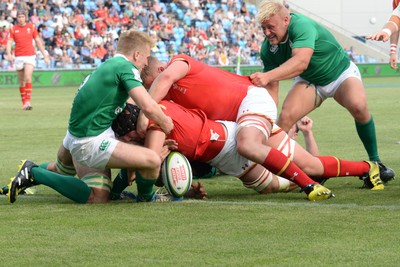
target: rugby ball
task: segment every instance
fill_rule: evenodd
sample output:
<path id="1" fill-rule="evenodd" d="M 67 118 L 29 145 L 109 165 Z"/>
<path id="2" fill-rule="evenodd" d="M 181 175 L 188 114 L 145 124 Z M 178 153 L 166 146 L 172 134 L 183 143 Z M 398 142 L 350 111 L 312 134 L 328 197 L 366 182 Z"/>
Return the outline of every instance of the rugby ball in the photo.
<path id="1" fill-rule="evenodd" d="M 179 152 L 171 152 L 166 158 L 163 162 L 161 168 L 161 176 L 165 187 L 170 194 L 175 197 L 183 197 L 187 191 L 191 188 L 192 180 L 193 179 L 192 170 L 190 164 L 188 160 L 184 155 Z"/>

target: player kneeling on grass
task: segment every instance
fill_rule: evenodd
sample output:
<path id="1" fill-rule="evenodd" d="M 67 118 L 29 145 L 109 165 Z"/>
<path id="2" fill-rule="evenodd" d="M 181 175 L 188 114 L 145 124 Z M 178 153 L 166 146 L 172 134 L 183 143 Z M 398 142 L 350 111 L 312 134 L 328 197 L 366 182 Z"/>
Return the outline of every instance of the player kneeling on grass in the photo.
<path id="1" fill-rule="evenodd" d="M 150 49 L 154 44 L 150 36 L 140 31 L 130 30 L 121 34 L 117 46 L 117 54 L 102 64 L 85 79 L 79 89 L 74 99 L 70 116 L 68 130 L 60 150 L 64 150 L 72 155 L 73 165 L 76 169 L 79 179 L 50 172 L 27 160 L 23 161 L 16 175 L 9 186 L 9 202 L 15 202 L 18 192 L 23 189 L 38 183 L 43 184 L 49 183 L 56 184 L 59 190 L 65 190 L 70 184 L 73 188 L 68 193 L 70 198 L 80 203 L 103 203 L 109 201 L 112 184 L 111 177 L 111 168 L 119 169 L 124 168 L 128 169 L 130 179 L 136 176 L 136 181 L 138 189 L 138 201 L 156 201 L 157 195 L 154 191 L 153 186 L 159 174 L 161 159 L 159 155 L 147 148 L 121 142 L 115 138 L 115 135 L 111 128 L 112 122 L 123 109 L 128 98 L 132 98 L 146 116 L 157 122 L 164 131 L 169 132 L 173 129 L 172 120 L 165 115 L 143 86 L 140 74 L 141 70 L 148 64 L 147 59 L 150 55 Z M 62 184 L 61 179 L 68 180 L 69 184 Z M 75 188 L 80 188 L 73 192 Z"/>
<path id="2" fill-rule="evenodd" d="M 76 172 L 71 153 L 62 145 L 57 154 L 57 161 L 48 163 L 41 164 L 38 166 L 31 161 L 23 160 L 20 168 L 23 172 L 29 174 L 30 186 L 18 185 L 18 190 L 11 194 L 16 195 L 29 194 L 31 186 L 41 185 L 45 185 L 55 190 L 64 196 L 79 203 L 93 203 L 90 198 L 86 200 L 86 196 L 88 192 L 86 184 L 79 179 L 75 178 Z M 136 195 L 129 191 L 123 191 L 136 180 L 129 177 L 127 169 L 121 169 L 113 181 L 113 184 L 110 190 L 110 200 L 119 200 L 123 199 L 138 200 Z M 124 122 L 123 125 L 119 124 L 119 128 L 115 129 L 118 133 L 127 133 L 136 129 L 136 119 L 132 119 L 138 116 L 140 109 L 136 106 L 129 105 L 116 117 Z M 156 202 L 175 201 L 180 200 L 169 195 L 157 192 Z M 206 196 L 203 186 L 199 183 L 193 186 L 192 195 L 195 191 L 197 196 Z M 8 195 L 11 188 L 16 189 L 16 186 L 12 187 L 12 183 L 0 188 L 0 194 Z M 164 146 L 160 155 L 161 159 L 166 158 L 170 151 L 167 146 Z M 116 127 L 117 124 L 113 123 L 112 128 Z M 30 168 L 27 172 L 25 168 Z M 93 196 L 93 191 L 89 193 Z M 135 144 L 141 146 L 143 144 Z M 11 178 L 12 181 L 16 179 Z"/>
<path id="3" fill-rule="evenodd" d="M 187 109 L 175 103 L 168 101 L 160 101 L 164 113 L 172 118 L 175 127 L 168 136 L 153 122 L 149 121 L 146 136 L 146 144 L 157 152 L 162 146 L 166 138 L 177 141 L 175 146 L 170 148 L 176 149 L 182 153 L 190 160 L 206 162 L 216 167 L 225 174 L 238 177 L 246 187 L 252 188 L 261 193 L 286 192 L 298 187 L 295 183 L 287 179 L 276 176 L 262 166 L 240 156 L 236 149 L 235 134 L 236 126 L 235 122 L 209 120 L 205 114 L 200 109 Z M 342 160 L 332 156 L 314 157 L 293 140 L 283 131 L 276 127 L 273 133 L 268 141 L 269 145 L 277 149 L 290 158 L 309 175 L 316 178 L 325 178 L 341 176 L 357 176 L 362 177 L 372 190 L 380 190 L 384 188 L 379 176 L 379 167 L 376 163 L 367 161 L 357 162 Z M 139 137 L 135 131 L 124 133 L 126 140 Z M 311 200 L 321 200 L 327 198 L 322 194 L 307 197 Z"/>

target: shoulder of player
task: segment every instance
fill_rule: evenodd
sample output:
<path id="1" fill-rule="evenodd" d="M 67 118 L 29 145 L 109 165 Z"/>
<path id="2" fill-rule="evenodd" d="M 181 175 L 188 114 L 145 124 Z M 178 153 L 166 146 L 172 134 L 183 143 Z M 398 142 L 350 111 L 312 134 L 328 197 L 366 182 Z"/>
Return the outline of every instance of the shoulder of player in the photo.
<path id="1" fill-rule="evenodd" d="M 312 20 L 306 16 L 296 13 L 291 13 L 291 18 L 289 26 L 289 28 L 301 29 L 306 30 L 314 24 L 313 20 Z M 307 28 L 304 28 L 305 27 Z"/>

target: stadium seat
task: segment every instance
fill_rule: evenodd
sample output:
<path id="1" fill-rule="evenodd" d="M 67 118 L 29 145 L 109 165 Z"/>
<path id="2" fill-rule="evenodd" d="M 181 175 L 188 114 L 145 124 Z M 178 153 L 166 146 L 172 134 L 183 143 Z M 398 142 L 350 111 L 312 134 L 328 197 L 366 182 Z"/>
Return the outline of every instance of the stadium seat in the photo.
<path id="1" fill-rule="evenodd" d="M 178 19 L 181 20 L 182 20 L 184 16 L 184 12 L 179 8 L 176 10 L 176 12 L 178 15 Z"/>
<path id="2" fill-rule="evenodd" d="M 163 14 L 164 13 L 166 13 L 167 12 L 167 8 L 165 3 L 163 2 L 159 2 L 160 7 L 161 6 Z"/>
<path id="3" fill-rule="evenodd" d="M 177 6 L 174 2 L 173 2 L 169 4 L 170 7 L 173 12 L 175 12 L 176 11 L 178 7 Z"/>
<path id="4" fill-rule="evenodd" d="M 189 16 L 185 16 L 184 15 L 183 20 L 186 25 L 187 26 L 191 26 L 191 18 Z"/>

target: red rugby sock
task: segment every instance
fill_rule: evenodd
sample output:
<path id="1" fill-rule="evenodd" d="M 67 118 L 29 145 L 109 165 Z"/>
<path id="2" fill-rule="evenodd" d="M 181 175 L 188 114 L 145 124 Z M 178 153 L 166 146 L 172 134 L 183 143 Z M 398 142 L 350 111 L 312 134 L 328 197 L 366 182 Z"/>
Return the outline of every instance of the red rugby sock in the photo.
<path id="1" fill-rule="evenodd" d="M 324 174 L 320 178 L 340 177 L 349 176 L 360 176 L 369 171 L 369 164 L 365 162 L 359 162 L 342 160 L 332 156 L 319 156 L 317 157 L 323 165 L 324 169 Z"/>
<path id="2" fill-rule="evenodd" d="M 298 186 L 302 188 L 307 185 L 312 184 L 317 184 L 309 177 L 295 164 L 286 156 L 275 148 L 271 148 L 271 149 L 264 161 L 262 165 L 273 173 L 277 175 L 285 178 L 291 181 L 296 183 Z"/>

